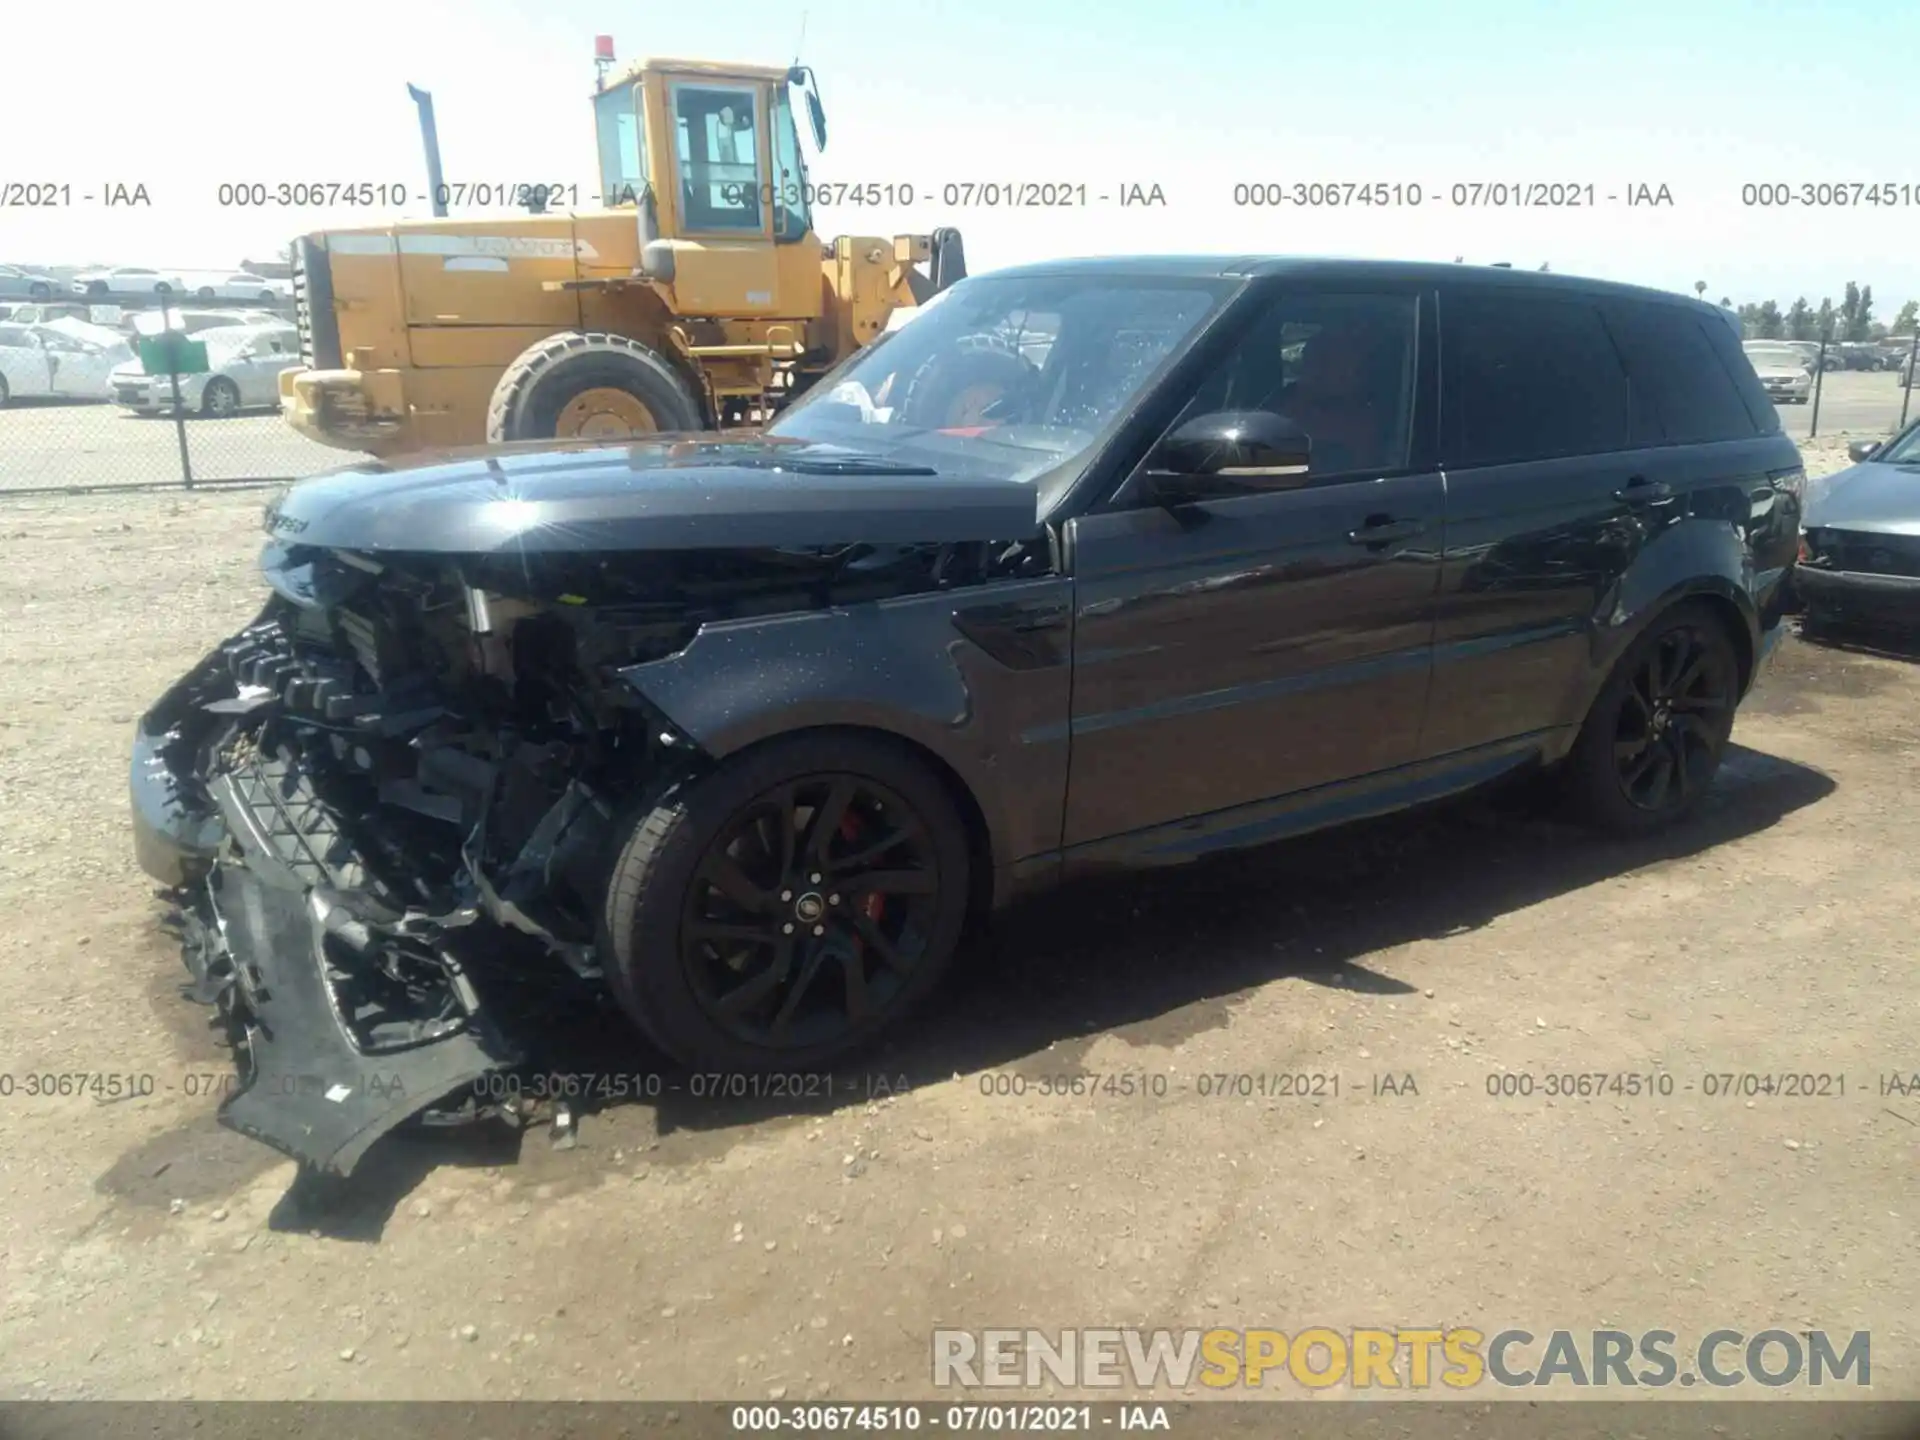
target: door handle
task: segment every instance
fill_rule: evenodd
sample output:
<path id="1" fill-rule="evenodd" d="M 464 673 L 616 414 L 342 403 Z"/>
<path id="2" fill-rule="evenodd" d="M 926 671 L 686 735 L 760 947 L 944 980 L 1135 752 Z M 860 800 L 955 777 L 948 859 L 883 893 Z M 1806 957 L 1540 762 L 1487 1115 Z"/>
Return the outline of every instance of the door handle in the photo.
<path id="1" fill-rule="evenodd" d="M 1410 538 L 1423 533 L 1427 527 L 1424 522 L 1416 520 L 1397 520 L 1385 515 L 1368 516 L 1361 527 L 1347 533 L 1349 543 L 1371 547 L 1380 547 L 1395 541 Z"/>
<path id="2" fill-rule="evenodd" d="M 1672 487 L 1664 481 L 1648 481 L 1643 477 L 1636 476 L 1630 479 L 1625 487 L 1614 492 L 1615 500 L 1628 504 L 1643 504 L 1666 500 L 1672 496 Z"/>

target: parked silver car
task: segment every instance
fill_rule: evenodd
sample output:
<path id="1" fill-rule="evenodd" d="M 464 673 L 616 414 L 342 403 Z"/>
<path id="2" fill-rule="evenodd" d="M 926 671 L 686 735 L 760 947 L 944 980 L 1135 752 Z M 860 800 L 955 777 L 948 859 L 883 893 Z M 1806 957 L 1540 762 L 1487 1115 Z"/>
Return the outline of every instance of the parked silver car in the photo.
<path id="1" fill-rule="evenodd" d="M 194 338 L 206 345 L 209 368 L 205 373 L 179 376 L 181 407 L 190 412 L 217 417 L 235 415 L 246 409 L 278 407 L 278 376 L 282 370 L 299 364 L 297 331 L 290 325 L 278 323 L 270 325 L 233 326 L 200 331 Z M 168 375 L 149 375 L 137 357 L 111 372 L 111 398 L 123 408 L 145 415 L 172 411 L 173 385 Z"/>
<path id="2" fill-rule="evenodd" d="M 1783 342 L 1750 341 L 1743 344 L 1743 349 L 1768 395 L 1775 403 L 1804 404 L 1808 402 L 1812 388 L 1812 375 L 1798 348 Z"/>
<path id="3" fill-rule="evenodd" d="M 0 299 L 10 299 L 45 301 L 65 288 L 60 281 L 51 276 L 26 270 L 16 266 L 0 264 Z"/>
<path id="4" fill-rule="evenodd" d="M 1802 555 L 1793 582 L 1810 624 L 1897 627 L 1909 636 L 1920 632 L 1920 420 L 1884 442 L 1854 441 L 1848 449 L 1852 467 L 1808 485 L 1804 519 Z"/>

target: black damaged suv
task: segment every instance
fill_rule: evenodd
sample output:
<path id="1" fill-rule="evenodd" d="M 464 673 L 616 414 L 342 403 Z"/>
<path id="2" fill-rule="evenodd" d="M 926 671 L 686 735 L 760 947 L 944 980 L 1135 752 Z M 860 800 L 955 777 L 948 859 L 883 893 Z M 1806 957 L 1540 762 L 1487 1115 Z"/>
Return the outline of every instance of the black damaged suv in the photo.
<path id="1" fill-rule="evenodd" d="M 1593 822 L 1635 834 L 1683 817 L 1713 778 L 1739 703 L 1774 642 L 1799 529 L 1803 469 L 1721 311 L 1664 293 L 1534 273 L 1386 263 L 1129 259 L 1049 264 L 967 279 L 817 385 L 762 434 L 536 446 L 413 466 L 365 465 L 297 484 L 267 511 L 266 608 L 173 687 L 137 727 L 132 806 L 142 865 L 177 891 L 194 987 L 242 1026 L 246 1087 L 223 1107 L 225 1122 L 316 1166 L 347 1172 L 377 1136 L 423 1109 L 446 1115 L 527 1054 L 530 976 L 605 984 L 659 1050 L 702 1069 L 795 1071 L 838 1062 L 930 992 L 969 921 L 1020 891 L 1092 866 L 1168 864 L 1422 802 L 1530 768 L 1553 768 Z"/>

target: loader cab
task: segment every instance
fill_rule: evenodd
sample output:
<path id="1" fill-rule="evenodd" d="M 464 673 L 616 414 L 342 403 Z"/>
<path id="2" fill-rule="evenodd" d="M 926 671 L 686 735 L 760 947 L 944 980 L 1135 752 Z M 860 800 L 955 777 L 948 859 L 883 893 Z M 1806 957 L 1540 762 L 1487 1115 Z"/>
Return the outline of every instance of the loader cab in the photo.
<path id="1" fill-rule="evenodd" d="M 594 99 L 603 201 L 611 208 L 635 208 L 643 272 L 655 282 L 673 287 L 678 312 L 797 318 L 819 313 L 820 246 L 813 233 L 809 186 L 791 91 L 802 73 L 770 68 L 656 60 L 643 62 L 600 90 Z M 804 96 L 816 141 L 825 135 L 816 95 Z"/>

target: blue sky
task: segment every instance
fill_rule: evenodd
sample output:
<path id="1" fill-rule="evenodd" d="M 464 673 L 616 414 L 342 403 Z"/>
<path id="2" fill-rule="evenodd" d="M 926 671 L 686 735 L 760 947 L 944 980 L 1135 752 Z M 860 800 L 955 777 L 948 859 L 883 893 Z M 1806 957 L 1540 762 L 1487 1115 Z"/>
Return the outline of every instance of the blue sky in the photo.
<path id="1" fill-rule="evenodd" d="M 827 154 L 810 158 L 816 180 L 912 183 L 925 197 L 909 209 L 828 208 L 816 217 L 821 232 L 882 234 L 958 224 L 975 270 L 1053 255 L 1110 251 L 1253 251 L 1504 260 L 1681 289 L 1706 279 L 1713 300 L 1839 296 L 1849 278 L 1873 285 L 1882 319 L 1920 289 L 1920 208 L 1751 209 L 1740 204 L 1743 182 L 1896 182 L 1920 194 L 1920 140 L 1902 67 L 1920 52 L 1920 6 L 1901 0 L 1633 0 L 1577 5 L 1528 0 L 1280 5 L 1208 0 L 979 0 L 866 6 L 808 0 L 803 11 L 760 1 L 629 7 L 564 0 L 332 0 L 297 41 L 288 10 L 220 0 L 179 8 L 111 0 L 88 8 L 87 29 L 138 60 L 82 87 L 53 63 L 11 68 L 0 101 L 0 179 L 146 182 L 154 203 L 146 211 L 0 211 L 0 259 L 214 267 L 262 254 L 301 230 L 366 221 L 366 212 L 222 210 L 215 201 L 222 180 L 423 180 L 408 80 L 434 91 L 449 180 L 593 179 L 588 107 L 593 34 L 612 32 L 623 60 L 649 53 L 784 64 L 798 51 L 817 70 L 832 126 Z M 945 183 L 1002 179 L 1162 186 L 1165 208 L 1040 211 L 942 207 Z M 1236 182 L 1321 180 L 1421 184 L 1419 208 L 1311 210 L 1236 207 Z M 1441 201 L 1455 182 L 1591 181 L 1602 201 L 1594 210 L 1459 209 Z M 7 21 L 13 54 L 73 53 L 68 11 L 39 5 Z M 1632 210 L 1603 198 L 1638 182 L 1671 189 L 1673 206 Z M 164 108 L 145 107 L 146 76 L 180 82 Z"/>

